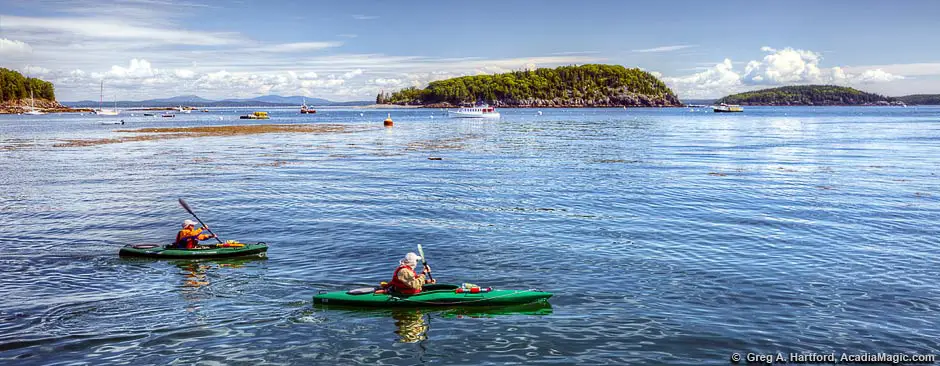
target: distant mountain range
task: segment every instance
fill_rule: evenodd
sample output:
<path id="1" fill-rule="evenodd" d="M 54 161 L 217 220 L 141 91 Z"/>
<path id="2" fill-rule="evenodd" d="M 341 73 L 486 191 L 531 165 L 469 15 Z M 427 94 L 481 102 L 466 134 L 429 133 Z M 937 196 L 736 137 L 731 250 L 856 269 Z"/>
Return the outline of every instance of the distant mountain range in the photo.
<path id="1" fill-rule="evenodd" d="M 236 99 L 214 100 L 207 99 L 194 95 L 185 95 L 168 98 L 153 99 L 140 101 L 116 101 L 117 107 L 122 108 L 149 107 L 160 107 L 189 106 L 195 107 L 250 106 L 300 106 L 305 98 L 301 96 L 287 96 L 269 95 L 246 99 Z M 306 98 L 306 103 L 310 106 L 360 106 L 373 104 L 373 101 L 336 102 L 320 98 Z M 98 101 L 85 100 L 73 102 L 60 102 L 64 105 L 71 107 L 98 107 Z M 114 106 L 115 102 L 105 101 L 105 107 Z"/>

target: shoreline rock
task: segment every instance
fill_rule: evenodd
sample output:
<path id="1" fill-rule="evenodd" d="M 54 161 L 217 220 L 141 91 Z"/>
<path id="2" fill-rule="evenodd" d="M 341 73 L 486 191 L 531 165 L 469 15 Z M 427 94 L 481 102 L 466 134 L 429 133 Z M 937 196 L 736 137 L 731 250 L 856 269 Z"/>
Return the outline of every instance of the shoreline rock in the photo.
<path id="1" fill-rule="evenodd" d="M 76 113 L 91 112 L 94 110 L 90 108 L 73 108 L 62 105 L 56 101 L 52 101 L 44 99 L 35 99 L 34 102 L 36 109 L 46 113 Z M 0 114 L 19 114 L 27 112 L 30 107 L 30 100 L 24 100 L 8 101 L 0 104 Z"/>

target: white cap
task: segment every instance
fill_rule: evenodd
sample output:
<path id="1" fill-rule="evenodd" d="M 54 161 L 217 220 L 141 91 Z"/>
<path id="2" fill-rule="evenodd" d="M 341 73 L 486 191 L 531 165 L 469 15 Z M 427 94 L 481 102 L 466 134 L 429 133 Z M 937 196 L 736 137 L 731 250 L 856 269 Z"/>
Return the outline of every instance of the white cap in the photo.
<path id="1" fill-rule="evenodd" d="M 188 226 L 195 226 L 196 224 L 196 222 L 187 219 L 183 222 L 182 227 L 184 228 Z"/>
<path id="2" fill-rule="evenodd" d="M 410 252 L 406 254 L 406 256 L 399 262 L 404 265 L 408 265 L 413 267 L 417 265 L 417 261 L 421 260 L 421 257 L 416 254 L 412 252 Z"/>

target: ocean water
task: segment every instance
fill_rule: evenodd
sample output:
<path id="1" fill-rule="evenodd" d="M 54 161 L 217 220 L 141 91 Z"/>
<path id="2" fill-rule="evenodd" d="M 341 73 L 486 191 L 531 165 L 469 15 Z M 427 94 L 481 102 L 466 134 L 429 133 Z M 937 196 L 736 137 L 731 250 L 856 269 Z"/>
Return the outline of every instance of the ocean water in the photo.
<path id="1" fill-rule="evenodd" d="M 259 123 L 236 119 L 248 110 L 219 109 L 168 119 L 125 114 L 118 117 L 70 115 L 0 116 L 0 363 L 5 364 L 301 364 L 728 364 L 731 353 L 940 353 L 940 248 L 940 108 L 750 107 L 741 115 L 684 109 L 545 109 L 503 110 L 499 121 L 447 119 L 440 110 L 376 110 L 328 109 L 304 117 L 291 110 L 271 110 L 271 123 L 347 124 L 356 128 L 348 133 L 290 133 L 130 142 L 78 147 L 55 146 L 64 140 L 109 138 L 126 135 L 116 129 Z M 536 288 L 556 293 L 547 304 L 491 309 L 354 310 L 312 306 L 312 294 L 372 285 L 389 279 L 401 256 L 422 244 L 438 281 L 520 289 Z M 222 238 L 269 243 L 268 259 L 183 261 L 121 259 L 116 253 L 124 243 L 169 243 L 187 214 L 176 202 L 181 196 Z M 380 127 L 387 113 L 396 121 L 392 129 Z"/>

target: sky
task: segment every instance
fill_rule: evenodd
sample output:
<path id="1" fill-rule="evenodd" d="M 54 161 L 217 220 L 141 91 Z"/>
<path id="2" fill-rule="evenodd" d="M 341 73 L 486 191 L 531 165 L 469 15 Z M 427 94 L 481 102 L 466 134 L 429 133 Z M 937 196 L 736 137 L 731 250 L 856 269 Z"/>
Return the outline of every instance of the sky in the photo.
<path id="1" fill-rule="evenodd" d="M 442 1 L 348 1 L 52 0 L 0 0 L 0 66 L 54 82 L 59 101 L 98 100 L 100 83 L 104 81 L 105 99 L 140 100 L 192 94 L 211 99 L 244 98 L 271 94 L 316 97 L 338 101 L 371 100 L 382 90 L 392 91 L 451 77 L 590 63 L 619 64 L 652 72 L 684 99 L 716 98 L 735 92 L 794 84 L 838 84 L 891 96 L 940 92 L 939 1 L 733 1 L 597 1 L 478 0 L 470 2 Z"/>

